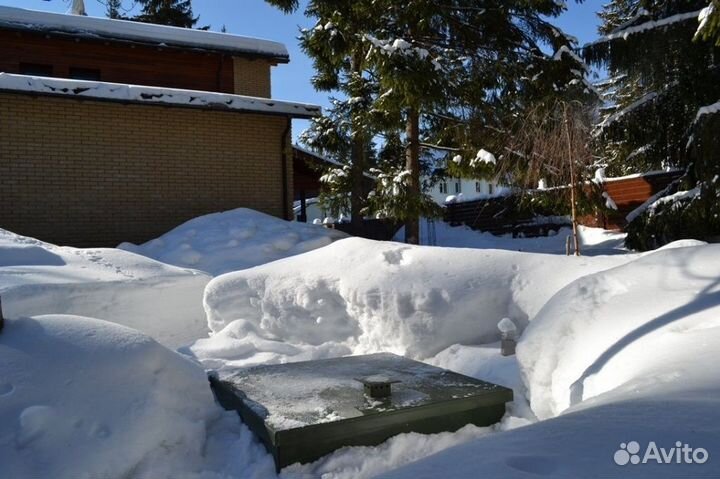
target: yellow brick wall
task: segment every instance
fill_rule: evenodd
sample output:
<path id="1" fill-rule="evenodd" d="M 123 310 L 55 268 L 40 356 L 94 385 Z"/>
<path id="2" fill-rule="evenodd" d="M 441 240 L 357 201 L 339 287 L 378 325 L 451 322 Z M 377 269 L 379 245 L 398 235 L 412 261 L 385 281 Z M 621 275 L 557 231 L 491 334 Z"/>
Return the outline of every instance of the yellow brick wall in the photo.
<path id="1" fill-rule="evenodd" d="M 272 64 L 266 60 L 233 57 L 234 69 L 234 91 L 236 94 L 268 98 L 271 98 L 271 68 Z"/>
<path id="2" fill-rule="evenodd" d="M 282 117 L 145 105 L 128 104 L 0 93 L 0 228 L 61 244 L 81 246 L 114 246 L 122 241 L 143 242 L 155 237 L 196 216 L 241 207 L 249 207 L 278 217 L 283 216 L 281 138 L 288 121 Z M 292 161 L 288 161 L 289 197 L 292 201 Z"/>

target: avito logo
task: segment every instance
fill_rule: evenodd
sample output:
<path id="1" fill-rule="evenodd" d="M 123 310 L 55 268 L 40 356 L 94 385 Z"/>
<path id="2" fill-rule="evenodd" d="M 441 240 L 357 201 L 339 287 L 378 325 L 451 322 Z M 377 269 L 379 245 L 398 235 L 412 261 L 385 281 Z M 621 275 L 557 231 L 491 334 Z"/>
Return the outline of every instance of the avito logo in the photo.
<path id="1" fill-rule="evenodd" d="M 666 449 L 658 446 L 654 441 L 649 442 L 643 453 L 641 454 L 641 445 L 636 441 L 631 441 L 627 443 L 621 443 L 619 448 L 615 453 L 613 458 L 616 464 L 623 466 L 630 464 L 632 465 L 652 463 L 653 462 L 660 464 L 703 464 L 709 460 L 709 452 L 703 448 L 693 448 L 688 444 L 684 444 L 680 441 L 675 442 L 675 446 Z"/>

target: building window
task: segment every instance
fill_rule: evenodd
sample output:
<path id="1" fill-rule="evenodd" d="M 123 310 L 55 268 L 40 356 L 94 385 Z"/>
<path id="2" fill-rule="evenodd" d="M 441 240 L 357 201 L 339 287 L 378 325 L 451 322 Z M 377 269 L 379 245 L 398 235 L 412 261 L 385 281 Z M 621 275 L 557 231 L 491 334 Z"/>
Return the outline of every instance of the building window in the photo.
<path id="1" fill-rule="evenodd" d="M 19 63 L 19 70 L 20 74 L 26 75 L 37 76 L 48 76 L 48 77 L 53 75 L 53 69 L 52 65 L 39 64 L 29 63 Z"/>
<path id="2" fill-rule="evenodd" d="M 479 181 L 475 183 L 476 192 L 479 193 L 483 192 L 482 191 L 482 185 Z"/>
<path id="3" fill-rule="evenodd" d="M 439 190 L 441 194 L 447 194 L 448 192 L 448 186 L 447 182 L 440 182 L 439 185 Z"/>
<path id="4" fill-rule="evenodd" d="M 100 81 L 101 77 L 99 69 L 84 68 L 74 67 L 69 67 L 69 77 L 73 79 L 81 80 L 94 81 Z"/>
<path id="5" fill-rule="evenodd" d="M 493 193 L 494 187 L 493 189 L 493 184 L 489 183 L 488 186 L 488 190 L 490 195 L 494 194 Z"/>
<path id="6" fill-rule="evenodd" d="M 462 192 L 461 184 L 458 180 L 458 182 L 455 182 L 455 193 L 458 194 Z"/>

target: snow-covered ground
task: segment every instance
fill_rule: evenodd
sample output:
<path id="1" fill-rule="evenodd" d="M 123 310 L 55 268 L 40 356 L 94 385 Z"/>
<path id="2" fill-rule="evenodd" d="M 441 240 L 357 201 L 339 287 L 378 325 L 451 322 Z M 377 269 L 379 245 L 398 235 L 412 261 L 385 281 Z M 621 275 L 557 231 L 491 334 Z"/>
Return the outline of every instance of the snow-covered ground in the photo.
<path id="1" fill-rule="evenodd" d="M 601 258 L 522 253 L 498 250 L 423 247 L 350 238 L 315 251 L 254 268 L 231 273 L 215 278 L 207 287 L 204 300 L 210 327 L 215 334 L 211 339 L 198 341 L 192 348 L 196 356 L 216 368 L 226 362 L 232 367 L 261 362 L 291 360 L 385 351 L 425 360 L 453 344 L 481 344 L 498 340 L 497 322 L 508 316 L 522 329 L 553 294 L 578 277 L 625 263 L 632 259 L 633 255 L 620 255 Z"/>
<path id="2" fill-rule="evenodd" d="M 266 478 L 274 475 L 274 467 L 233 413 L 225 413 L 215 404 L 203 370 L 186 358 L 167 349 L 142 333 L 116 324 L 82 317 L 53 315 L 9 320 L 0 336 L 0 477 L 16 479 L 45 478 L 66 479 L 89 478 L 186 478 L 263 477 L 244 474 L 237 466 L 229 477 L 221 475 L 224 469 L 233 468 L 233 453 L 258 460 L 253 466 L 256 473 L 264 469 Z"/>
<path id="3" fill-rule="evenodd" d="M 138 246 L 128 243 L 121 244 L 119 248 L 138 253 L 163 262 L 181 267 L 198 269 L 213 275 L 244 269 L 313 250 L 328 245 L 334 241 L 347 237 L 344 233 L 317 225 L 285 221 L 250 209 L 241 208 L 203 216 L 188 221 L 160 237 Z"/>
<path id="4" fill-rule="evenodd" d="M 496 236 L 490 233 L 475 231 L 464 225 L 453 227 L 439 219 L 434 222 L 434 239 L 431 224 L 426 219 L 420 223 L 421 244 L 425 245 L 464 248 L 495 249 L 554 254 L 566 254 L 566 238 L 572 234 L 571 228 L 563 228 L 550 236 L 531 238 L 514 238 L 510 235 Z M 579 232 L 582 254 L 588 256 L 622 254 L 628 252 L 624 247 L 625 234 L 618 232 L 579 225 Z M 404 241 L 404 228 L 401 228 L 393 239 L 400 242 Z"/>
<path id="5" fill-rule="evenodd" d="M 381 476 L 391 478 L 434 478 L 452 471 L 452 477 L 523 477 L 544 476 L 562 478 L 593 477 L 720 477 L 717 455 L 720 451 L 720 378 L 715 367 L 720 357 L 720 245 L 698 246 L 657 250 L 622 267 L 590 275 L 575 281 L 555 295 L 530 323 L 518 347 L 518 359 L 533 411 L 544 421 L 500 435 L 488 436 Z M 624 452 L 637 453 L 636 459 Z M 684 453 L 686 445 L 694 451 Z"/>
<path id="6" fill-rule="evenodd" d="M 305 254 L 265 254 L 252 266 L 231 255 L 231 251 L 277 252 L 274 242 L 288 232 L 254 229 L 251 242 L 225 248 L 233 233 L 220 214 L 199 227 L 184 225 L 162 238 L 151 255 L 180 258 L 180 251 L 191 249 L 201 257 L 192 265 L 217 275 L 238 265 L 246 268 L 213 278 L 200 299 L 208 275 L 168 266 L 123 251 L 62 248 L 6 233 L 0 237 L 0 278 L 11 319 L 0 334 L 0 477 L 68 477 L 228 479 L 277 477 L 271 458 L 234 414 L 224 412 L 213 402 L 203 370 L 385 351 L 399 353 L 513 388 L 516 397 L 502 422 L 490 428 L 466 427 L 457 432 L 435 435 L 403 434 L 375 447 L 344 448 L 311 464 L 289 466 L 280 473 L 282 478 L 447 477 L 720 477 L 720 377 L 713 368 L 720 356 L 720 246 L 685 241 L 646 254 L 629 254 L 620 247 L 622 236 L 600 230 L 583 229 L 584 257 L 564 256 L 565 234 L 536 239 L 499 238 L 438 223 L 437 239 L 443 246 L 429 247 L 335 238 Z M 206 310 L 211 337 L 198 330 L 192 344 L 174 353 L 140 333 L 116 324 L 73 316 L 25 316 L 55 313 L 89 314 L 163 337 L 163 331 L 148 331 L 149 325 L 177 333 L 183 322 L 151 321 L 157 313 L 169 318 L 191 303 Z M 677 442 L 706 450 L 710 459 L 700 464 L 648 464 L 615 464 L 633 452 L 637 441 L 640 457 L 652 440 L 669 455 Z M 517 357 L 500 356 L 497 323 L 510 317 L 522 332 Z M 177 293 L 188 277 L 203 285 L 192 292 L 158 301 L 157 284 Z M 133 311 L 145 316 L 123 315 L 119 304 L 138 286 Z M 37 307 L 27 288 L 60 292 L 39 294 Z"/>
<path id="7" fill-rule="evenodd" d="M 206 336 L 208 331 L 202 304 L 203 291 L 210 278 L 207 274 L 175 267 L 121 250 L 104 248 L 84 249 L 57 246 L 0 229 L 0 292 L 6 317 L 14 318 L 47 314 L 68 314 L 92 317 L 118 323 L 145 332 L 167 346 L 173 348 L 190 343 L 198 338 Z"/>

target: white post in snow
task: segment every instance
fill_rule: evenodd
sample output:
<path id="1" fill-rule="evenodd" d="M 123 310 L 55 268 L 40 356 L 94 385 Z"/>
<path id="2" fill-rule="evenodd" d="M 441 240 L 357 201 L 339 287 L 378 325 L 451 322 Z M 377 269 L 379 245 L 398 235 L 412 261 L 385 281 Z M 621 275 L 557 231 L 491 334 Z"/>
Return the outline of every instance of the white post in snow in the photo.
<path id="1" fill-rule="evenodd" d="M 84 1 L 82 0 L 72 0 L 71 13 L 71 14 L 76 15 L 85 16 L 87 15 L 85 10 Z"/>

